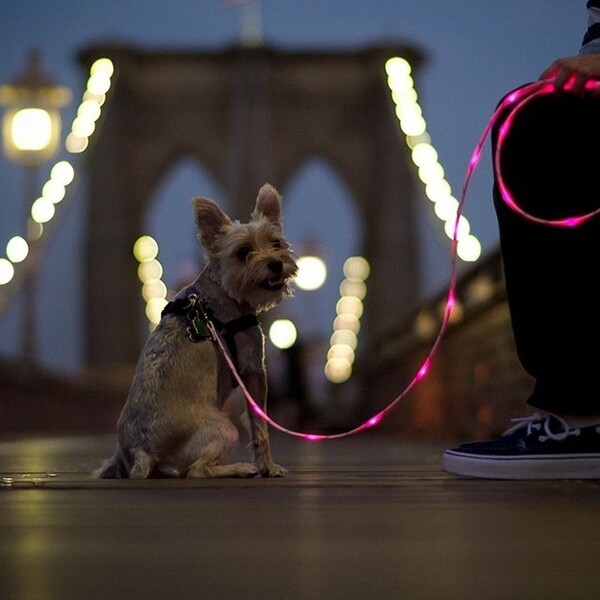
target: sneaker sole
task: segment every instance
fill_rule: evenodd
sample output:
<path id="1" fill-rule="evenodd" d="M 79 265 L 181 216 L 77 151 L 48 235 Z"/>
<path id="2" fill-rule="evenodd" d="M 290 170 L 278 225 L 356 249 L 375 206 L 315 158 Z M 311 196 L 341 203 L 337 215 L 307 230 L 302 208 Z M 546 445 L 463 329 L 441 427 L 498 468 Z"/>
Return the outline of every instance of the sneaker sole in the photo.
<path id="1" fill-rule="evenodd" d="M 442 457 L 442 467 L 445 471 L 458 475 L 477 478 L 522 480 L 531 479 L 600 479 L 600 454 L 567 455 L 553 456 L 544 455 L 495 457 L 484 455 L 475 455 L 451 451 L 445 451 Z"/>

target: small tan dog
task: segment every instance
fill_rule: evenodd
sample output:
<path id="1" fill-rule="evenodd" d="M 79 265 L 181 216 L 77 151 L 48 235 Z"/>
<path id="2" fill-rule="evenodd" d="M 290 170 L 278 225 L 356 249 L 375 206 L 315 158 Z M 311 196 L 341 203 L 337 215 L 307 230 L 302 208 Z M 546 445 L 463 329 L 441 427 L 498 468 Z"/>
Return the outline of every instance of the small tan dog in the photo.
<path id="1" fill-rule="evenodd" d="M 266 183 L 259 191 L 251 221 L 244 223 L 233 221 L 209 198 L 193 198 L 198 236 L 204 248 L 207 264 L 195 281 L 180 291 L 165 309 L 160 322 L 149 338 L 142 352 L 127 400 L 117 424 L 117 444 L 114 454 L 94 475 L 99 478 L 121 478 L 178 477 L 199 478 L 222 477 L 283 476 L 287 470 L 272 461 L 267 423 L 251 410 L 246 410 L 247 424 L 254 454 L 254 462 L 221 463 L 237 446 L 239 436 L 237 427 L 221 409 L 235 387 L 236 383 L 222 353 L 212 339 L 206 325 L 206 318 L 210 318 L 225 342 L 249 393 L 265 410 L 267 391 L 263 334 L 255 314 L 270 309 L 291 293 L 290 283 L 297 271 L 294 255 L 283 233 L 280 196 L 274 187 Z"/>

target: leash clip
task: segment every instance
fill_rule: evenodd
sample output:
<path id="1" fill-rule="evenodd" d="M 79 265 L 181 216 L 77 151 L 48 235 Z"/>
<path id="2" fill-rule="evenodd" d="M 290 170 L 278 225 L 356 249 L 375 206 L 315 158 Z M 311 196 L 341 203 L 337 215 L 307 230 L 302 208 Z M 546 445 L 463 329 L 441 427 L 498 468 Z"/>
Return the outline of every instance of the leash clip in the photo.
<path id="1" fill-rule="evenodd" d="M 213 337 L 207 325 L 209 318 L 204 305 L 199 299 L 198 295 L 193 293 L 188 296 L 188 303 L 185 307 L 187 310 L 187 317 L 190 324 L 186 330 L 188 337 L 192 342 L 197 343 L 208 340 L 212 340 Z"/>

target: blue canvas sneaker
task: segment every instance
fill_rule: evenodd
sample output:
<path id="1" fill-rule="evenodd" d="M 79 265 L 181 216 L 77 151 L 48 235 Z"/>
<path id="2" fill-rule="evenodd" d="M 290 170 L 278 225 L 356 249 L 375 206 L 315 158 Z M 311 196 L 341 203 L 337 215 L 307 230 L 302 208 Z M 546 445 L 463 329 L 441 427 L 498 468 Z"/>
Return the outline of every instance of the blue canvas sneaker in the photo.
<path id="1" fill-rule="evenodd" d="M 471 477 L 499 479 L 600 479 L 600 425 L 574 428 L 570 428 L 565 420 L 554 414 L 537 412 L 527 417 L 512 420 L 517 423 L 505 432 L 501 438 L 489 441 L 467 443 L 445 451 L 442 458 L 442 469 L 454 474 Z"/>

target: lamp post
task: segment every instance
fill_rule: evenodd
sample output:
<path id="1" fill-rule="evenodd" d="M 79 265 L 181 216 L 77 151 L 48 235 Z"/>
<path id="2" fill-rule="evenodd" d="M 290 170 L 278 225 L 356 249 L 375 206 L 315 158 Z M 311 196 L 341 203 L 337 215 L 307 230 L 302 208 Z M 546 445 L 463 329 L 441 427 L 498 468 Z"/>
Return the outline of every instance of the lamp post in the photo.
<path id="1" fill-rule="evenodd" d="M 36 196 L 37 174 L 39 167 L 51 159 L 60 149 L 61 119 L 59 109 L 70 101 L 71 94 L 68 88 L 56 85 L 42 70 L 40 53 L 34 50 L 28 54 L 25 68 L 11 83 L 0 86 L 0 105 L 5 107 L 2 123 L 3 150 L 8 158 L 24 167 L 25 179 L 25 237 L 30 247 L 29 256 L 23 266 L 23 293 L 22 357 L 25 362 L 34 363 L 36 358 L 35 303 L 35 275 L 37 256 L 35 249 L 35 241 L 39 238 L 41 225 L 33 221 L 29 213 L 30 207 Z"/>

